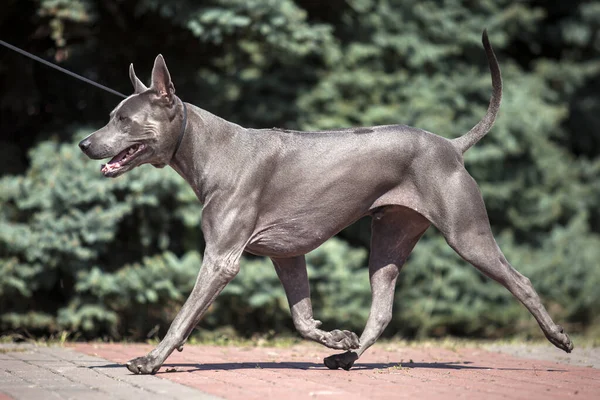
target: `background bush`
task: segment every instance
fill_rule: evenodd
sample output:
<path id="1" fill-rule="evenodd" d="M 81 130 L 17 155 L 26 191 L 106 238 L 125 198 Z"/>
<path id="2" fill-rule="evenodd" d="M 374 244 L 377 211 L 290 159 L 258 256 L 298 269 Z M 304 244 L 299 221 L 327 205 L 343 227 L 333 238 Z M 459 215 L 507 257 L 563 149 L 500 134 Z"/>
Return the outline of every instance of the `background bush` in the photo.
<path id="1" fill-rule="evenodd" d="M 572 331 L 592 330 L 599 324 L 600 284 L 600 156 L 600 1 L 551 2 L 394 0 L 244 0 L 180 1 L 130 0 L 8 0 L 0 16 L 0 37 L 127 94 L 131 91 L 126 68 L 134 61 L 138 75 L 147 81 L 156 53 L 165 55 L 178 93 L 185 100 L 244 126 L 310 129 L 400 123 L 427 129 L 447 137 L 460 136 L 484 115 L 492 85 L 480 40 L 482 29 L 487 26 L 503 70 L 505 93 L 498 122 L 488 137 L 467 153 L 466 166 L 480 184 L 495 235 L 511 263 L 531 279 L 554 318 Z M 202 260 L 201 208 L 191 189 L 171 170 L 143 166 L 114 181 L 102 178 L 98 162 L 84 158 L 75 144 L 86 134 L 103 125 L 119 99 L 4 49 L 0 51 L 0 331 L 45 335 L 66 330 L 86 338 L 142 339 L 163 334 L 191 288 Z M 433 227 L 420 242 L 398 280 L 393 320 L 385 334 L 413 336 L 463 335 L 485 337 L 539 332 L 533 319 L 504 288 L 486 278 L 458 258 Z M 315 315 L 327 326 L 361 331 L 369 312 L 370 294 L 367 269 L 369 222 L 365 218 L 307 256 Z M 242 334 L 293 329 L 284 292 L 268 259 L 244 257 L 241 272 L 218 299 L 200 327 L 208 329 L 229 325 Z"/>

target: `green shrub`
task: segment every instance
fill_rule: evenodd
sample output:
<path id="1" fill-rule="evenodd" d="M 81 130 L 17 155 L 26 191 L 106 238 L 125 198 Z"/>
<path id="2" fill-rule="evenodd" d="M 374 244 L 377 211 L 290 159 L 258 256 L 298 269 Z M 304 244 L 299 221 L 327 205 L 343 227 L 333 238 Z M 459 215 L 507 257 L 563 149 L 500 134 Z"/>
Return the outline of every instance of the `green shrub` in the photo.
<path id="1" fill-rule="evenodd" d="M 97 163 L 86 159 L 74 144 L 43 142 L 31 152 L 32 165 L 25 175 L 0 179 L 0 325 L 3 331 L 25 330 L 33 334 L 47 334 L 66 330 L 88 338 L 96 337 L 141 339 L 163 334 L 190 291 L 201 264 L 202 239 L 199 229 L 201 208 L 190 187 L 172 171 L 143 166 L 116 180 L 102 178 Z M 439 235 L 430 230 L 420 242 L 399 277 L 393 319 L 386 333 L 410 336 L 436 336 L 448 334 L 490 337 L 523 332 L 538 332 L 533 319 L 502 286 L 486 278 L 459 258 Z M 567 225 L 538 236 L 541 246 L 519 244 L 508 231 L 498 236 L 500 244 L 515 267 L 530 278 L 556 320 L 577 330 L 596 324 L 600 299 L 600 270 L 593 267 L 600 256 L 600 237 L 589 232 L 586 214 L 582 213 Z M 306 256 L 315 318 L 322 320 L 326 329 L 341 328 L 361 332 L 368 316 L 371 296 L 367 268 L 367 250 L 352 247 L 342 240 L 332 239 Z M 201 326 L 209 329 L 231 325 L 242 335 L 293 329 L 285 295 L 269 259 L 243 258 L 241 271 L 212 306 Z"/>
<path id="2" fill-rule="evenodd" d="M 126 266 L 167 251 L 181 251 L 191 243 L 200 251 L 202 242 L 199 226 L 201 208 L 191 188 L 173 171 L 155 169 L 149 166 L 135 170 L 123 179 L 107 180 L 98 172 L 98 162 L 89 162 L 74 143 L 60 144 L 51 141 L 42 143 L 31 151 L 31 166 L 24 176 L 3 177 L 0 181 L 0 300 L 0 321 L 3 329 L 25 329 L 42 332 L 71 329 L 97 334 L 108 330 L 114 335 L 117 318 L 114 312 L 105 312 L 102 303 L 104 292 L 99 289 L 91 298 L 84 283 L 107 272 L 121 271 Z M 155 299 L 149 294 L 152 304 Z"/>
<path id="3" fill-rule="evenodd" d="M 152 59 L 160 52 L 165 55 L 180 97 L 243 126 L 311 129 L 395 123 L 410 124 L 451 138 L 464 133 L 484 115 L 491 88 L 480 40 L 482 28 L 487 27 L 503 71 L 505 92 L 499 118 L 491 133 L 466 154 L 465 166 L 479 183 L 496 236 L 510 263 L 530 278 L 556 321 L 579 331 L 598 324 L 600 199 L 600 88 L 597 35 L 600 7 L 597 2 L 577 2 L 566 8 L 559 2 L 519 2 L 500 0 L 438 2 L 430 0 L 350 0 L 346 1 L 226 0 L 159 2 L 152 0 L 121 2 L 109 10 L 102 0 L 65 0 L 33 2 L 7 2 L 0 20 L 20 20 L 20 30 L 11 37 L 74 70 L 126 93 L 131 90 L 125 67 L 133 60 L 141 77 L 149 77 Z M 47 68 L 14 57 L 2 58 L 0 116 L 0 331 L 24 330 L 37 335 L 66 330 L 89 337 L 140 338 L 162 335 L 194 282 L 204 245 L 199 226 L 202 211 L 191 189 L 171 169 L 157 170 L 146 165 L 114 181 L 101 177 L 97 162 L 86 160 L 72 140 L 74 127 L 85 123 L 100 126 L 116 99 Z M 386 333 L 423 336 L 447 334 L 489 336 L 538 331 L 532 317 L 502 288 L 459 259 L 434 230 L 426 234 L 399 277 L 393 320 Z M 367 269 L 368 221 L 363 220 L 332 240 L 308 256 L 313 302 L 316 315 L 326 326 L 361 330 L 369 311 L 370 298 Z M 284 295 L 269 260 L 244 258 L 241 273 L 211 307 L 202 327 L 232 325 L 242 334 L 292 328 Z M 132 40 L 126 50 L 122 45 L 124 33 Z"/>

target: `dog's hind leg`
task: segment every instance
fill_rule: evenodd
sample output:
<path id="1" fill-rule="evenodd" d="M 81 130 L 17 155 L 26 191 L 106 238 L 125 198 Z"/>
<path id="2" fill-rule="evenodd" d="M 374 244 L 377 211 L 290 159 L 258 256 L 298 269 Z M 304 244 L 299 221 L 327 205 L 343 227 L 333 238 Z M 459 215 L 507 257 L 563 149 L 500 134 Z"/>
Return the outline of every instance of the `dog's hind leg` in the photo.
<path id="1" fill-rule="evenodd" d="M 463 258 L 474 266 L 484 274 L 503 285 L 524 305 L 535 318 L 548 340 L 557 347 L 567 352 L 572 350 L 573 344 L 561 327 L 555 324 L 542 304 L 529 279 L 514 269 L 506 259 L 493 237 L 483 200 L 476 184 L 472 177 L 466 171 L 455 174 L 445 182 L 443 195 L 444 203 L 432 220 L 445 237 L 449 245 Z"/>
<path id="2" fill-rule="evenodd" d="M 360 338 L 360 346 L 357 350 L 333 355 L 324 359 L 325 365 L 331 369 L 343 368 L 347 370 L 351 368 L 354 363 L 380 336 L 392 318 L 392 310 L 395 284 L 400 270 L 415 245 L 422 235 L 430 225 L 429 221 L 413 210 L 403 207 L 392 206 L 377 212 L 373 215 L 371 247 L 369 262 L 369 271 L 372 293 L 372 305 L 366 326 Z"/>
<path id="3" fill-rule="evenodd" d="M 321 322 L 313 318 L 313 312 L 310 297 L 310 292 L 305 260 L 304 255 L 292 258 L 272 258 L 275 269 L 284 287 L 289 304 L 294 324 L 299 333 L 304 337 L 322 344 L 329 348 L 345 350 L 359 348 L 359 343 L 358 336 L 354 333 L 349 331 L 335 330 L 329 332 L 318 329 L 321 324 Z"/>

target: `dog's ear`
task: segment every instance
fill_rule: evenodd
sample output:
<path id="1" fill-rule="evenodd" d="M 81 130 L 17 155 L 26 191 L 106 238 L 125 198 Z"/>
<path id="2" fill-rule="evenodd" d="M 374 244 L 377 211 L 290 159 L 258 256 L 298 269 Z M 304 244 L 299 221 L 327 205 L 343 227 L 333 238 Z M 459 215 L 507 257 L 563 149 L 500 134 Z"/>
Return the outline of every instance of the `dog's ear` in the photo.
<path id="1" fill-rule="evenodd" d="M 175 91 L 175 89 L 165 62 L 163 56 L 159 54 L 156 58 L 154 64 L 152 72 L 152 89 L 155 90 L 159 97 L 167 99 L 169 102 L 172 101 Z"/>
<path id="2" fill-rule="evenodd" d="M 131 64 L 130 65 L 129 72 L 129 76 L 132 84 L 134 88 L 134 94 L 138 94 L 148 89 L 135 74 L 133 63 Z"/>

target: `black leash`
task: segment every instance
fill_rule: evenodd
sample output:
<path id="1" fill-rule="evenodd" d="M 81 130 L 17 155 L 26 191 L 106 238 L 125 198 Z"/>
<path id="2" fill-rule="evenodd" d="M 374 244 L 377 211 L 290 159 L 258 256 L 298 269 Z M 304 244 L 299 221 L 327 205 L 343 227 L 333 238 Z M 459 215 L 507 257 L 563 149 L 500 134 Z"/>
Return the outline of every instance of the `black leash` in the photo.
<path id="1" fill-rule="evenodd" d="M 4 41 L 0 40 L 0 44 L 12 50 L 32 59 L 52 68 L 56 69 L 66 74 L 102 89 L 123 98 L 127 98 L 128 96 L 107 87 L 82 76 L 61 67 L 28 52 L 12 45 Z"/>
<path id="2" fill-rule="evenodd" d="M 68 70 L 41 58 L 8 43 L 4 41 L 0 40 L 0 44 L 10 49 L 45 65 L 55 69 L 80 80 L 123 98 L 127 98 L 128 96 L 114 90 L 89 79 Z M 182 128 L 177 140 L 176 146 L 171 159 L 172 160 L 175 156 L 180 146 L 184 136 L 187 124 L 187 108 L 184 102 L 180 99 L 182 104 L 184 113 L 183 118 Z"/>

